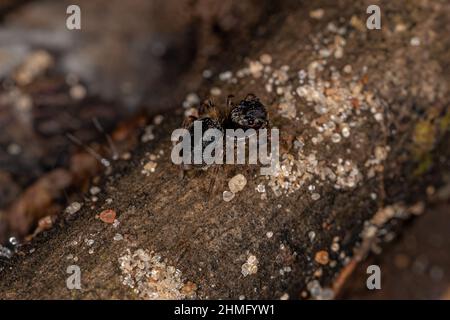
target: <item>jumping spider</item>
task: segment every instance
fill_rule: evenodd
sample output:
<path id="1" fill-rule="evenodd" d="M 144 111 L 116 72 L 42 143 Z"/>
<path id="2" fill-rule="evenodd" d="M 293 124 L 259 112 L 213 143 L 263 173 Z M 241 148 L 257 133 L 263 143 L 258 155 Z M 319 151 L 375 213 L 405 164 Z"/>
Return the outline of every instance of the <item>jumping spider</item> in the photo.
<path id="1" fill-rule="evenodd" d="M 202 133 L 209 129 L 217 129 L 224 133 L 226 129 L 244 129 L 242 130 L 252 129 L 256 130 L 268 127 L 269 123 L 268 119 L 268 115 L 265 107 L 254 94 L 249 93 L 243 100 L 236 104 L 232 103 L 233 95 L 228 95 L 225 108 L 221 108 L 216 105 L 209 99 L 203 102 L 198 109 L 198 116 L 191 116 L 184 121 L 183 127 L 187 129 L 191 137 L 191 155 L 194 150 L 194 121 L 200 121 L 202 125 Z M 205 163 L 200 164 L 182 164 L 182 178 L 186 171 L 191 171 L 191 169 L 206 170 L 209 166 Z M 202 141 L 202 152 L 211 141 Z M 211 192 L 215 181 L 210 182 L 210 194 Z M 214 177 L 218 168 L 216 165 Z M 218 141 L 215 143 L 224 143 Z"/>

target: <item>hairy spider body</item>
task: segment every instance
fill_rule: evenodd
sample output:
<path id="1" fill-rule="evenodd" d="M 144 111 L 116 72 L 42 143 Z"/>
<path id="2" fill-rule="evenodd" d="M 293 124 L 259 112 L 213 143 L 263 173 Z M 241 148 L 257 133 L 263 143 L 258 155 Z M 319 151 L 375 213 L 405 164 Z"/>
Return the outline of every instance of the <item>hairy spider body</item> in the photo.
<path id="1" fill-rule="evenodd" d="M 221 141 L 209 141 L 207 140 L 195 141 L 194 128 L 195 130 L 194 124 L 196 121 L 201 123 L 202 135 L 204 135 L 206 131 L 210 129 L 214 129 L 218 130 L 223 133 L 224 131 L 221 122 L 221 117 L 220 113 L 210 100 L 207 100 L 200 106 L 199 111 L 199 117 L 192 116 L 187 119 L 184 124 L 184 128 L 188 130 L 190 136 L 191 146 L 191 156 L 194 152 L 195 144 L 201 142 L 201 147 L 202 153 L 207 146 L 212 143 L 221 143 Z M 210 166 L 203 162 L 200 164 L 183 164 L 182 167 L 183 171 L 192 169 L 203 170 L 207 169 Z"/>
<path id="2" fill-rule="evenodd" d="M 226 129 L 244 129 L 242 130 L 252 129 L 256 130 L 268 127 L 268 115 L 265 107 L 254 94 L 249 94 L 243 99 L 237 105 L 233 104 L 231 94 L 227 99 L 227 107 L 219 110 L 209 99 L 203 102 L 198 109 L 199 113 L 198 117 L 192 116 L 185 120 L 184 127 L 188 130 L 191 140 L 191 156 L 194 152 L 195 146 L 201 141 L 195 141 L 194 127 L 196 121 L 201 122 L 202 134 L 203 136 L 208 129 L 218 129 L 223 135 Z M 212 166 L 207 164 L 202 160 L 202 164 L 181 164 L 183 178 L 186 172 L 191 172 L 195 170 L 205 170 Z M 217 171 L 219 166 L 215 165 L 212 175 L 212 179 L 209 185 L 209 194 L 211 195 L 214 188 Z M 222 138 L 217 141 L 203 141 L 202 138 L 201 145 L 202 152 L 212 143 L 224 143 Z"/>

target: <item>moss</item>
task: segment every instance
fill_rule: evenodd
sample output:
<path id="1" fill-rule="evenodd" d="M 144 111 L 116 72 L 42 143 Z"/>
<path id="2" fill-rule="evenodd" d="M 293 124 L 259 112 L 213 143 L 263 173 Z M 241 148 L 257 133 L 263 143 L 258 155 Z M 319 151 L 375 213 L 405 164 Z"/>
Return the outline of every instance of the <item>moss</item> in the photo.
<path id="1" fill-rule="evenodd" d="M 443 133 L 448 130 L 450 130 L 450 109 L 448 109 L 445 115 L 440 120 L 440 131 Z"/>
<path id="2" fill-rule="evenodd" d="M 432 151 L 439 136 L 443 134 L 448 130 L 450 130 L 450 110 L 447 110 L 446 114 L 439 119 L 436 119 L 432 116 L 425 120 L 423 120 L 417 123 L 414 129 L 413 138 L 413 157 L 418 162 L 418 166 L 414 171 L 414 175 L 420 176 L 428 171 L 433 164 L 433 158 L 430 152 Z M 433 121 L 433 119 L 437 120 L 439 121 Z"/>
<path id="3" fill-rule="evenodd" d="M 424 120 L 417 123 L 414 129 L 413 138 L 413 158 L 419 163 L 413 173 L 416 176 L 420 176 L 428 171 L 431 167 L 433 163 L 433 159 L 430 153 L 435 145 L 437 132 L 435 124 L 430 119 Z"/>
<path id="4" fill-rule="evenodd" d="M 423 155 L 422 160 L 421 158 L 417 167 L 414 171 L 414 175 L 416 176 L 420 176 L 427 172 L 432 166 L 433 164 L 433 159 L 430 153 Z"/>
<path id="5" fill-rule="evenodd" d="M 422 154 L 429 151 L 433 148 L 435 142 L 436 136 L 436 129 L 430 120 L 424 120 L 417 123 L 414 130 L 413 140 L 414 142 L 414 147 L 417 155 L 421 158 Z"/>

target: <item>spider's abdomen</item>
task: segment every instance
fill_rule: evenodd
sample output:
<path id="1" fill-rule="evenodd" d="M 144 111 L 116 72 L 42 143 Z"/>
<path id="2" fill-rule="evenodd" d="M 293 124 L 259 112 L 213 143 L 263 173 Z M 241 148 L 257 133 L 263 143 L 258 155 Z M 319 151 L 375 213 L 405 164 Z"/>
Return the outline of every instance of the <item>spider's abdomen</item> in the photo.
<path id="1" fill-rule="evenodd" d="M 251 128 L 256 130 L 262 128 L 266 127 L 268 123 L 267 116 L 267 112 L 265 106 L 255 97 L 251 99 L 247 99 L 240 101 L 240 103 L 233 108 L 230 115 L 230 122 L 233 128 L 251 129 Z"/>

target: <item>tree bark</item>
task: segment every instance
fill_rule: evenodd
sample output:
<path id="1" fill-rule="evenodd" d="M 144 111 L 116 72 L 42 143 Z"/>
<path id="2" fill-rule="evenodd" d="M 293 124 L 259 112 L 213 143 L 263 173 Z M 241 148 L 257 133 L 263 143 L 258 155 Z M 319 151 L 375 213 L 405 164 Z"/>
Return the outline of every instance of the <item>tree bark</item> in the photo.
<path id="1" fill-rule="evenodd" d="M 196 298 L 286 298 L 328 298 L 337 293 L 349 269 L 369 252 L 380 233 L 391 230 L 390 222 L 399 221 L 416 214 L 415 204 L 428 201 L 425 190 L 431 182 L 437 189 L 441 182 L 442 156 L 448 163 L 448 153 L 438 155 L 438 151 L 448 150 L 449 108 L 449 29 L 450 6 L 444 2 L 432 1 L 426 4 L 407 1 L 381 3 L 382 30 L 365 29 L 367 1 L 338 1 L 284 6 L 280 13 L 268 17 L 251 42 L 240 44 L 249 48 L 247 57 L 232 58 L 222 71 L 232 71 L 237 82 L 214 78 L 213 83 L 206 81 L 197 89 L 200 97 L 206 97 L 214 86 L 222 92 L 213 99 L 223 105 L 227 94 L 234 94 L 237 100 L 252 91 L 268 107 L 271 125 L 280 129 L 282 161 L 287 167 L 289 161 L 282 157 L 289 154 L 296 165 L 289 173 L 299 175 L 295 180 L 260 177 L 258 167 L 248 165 L 220 166 L 217 175 L 213 169 L 180 179 L 179 170 L 170 160 L 171 132 L 183 122 L 182 112 L 167 112 L 162 123 L 154 128 L 155 139 L 136 148 L 131 159 L 114 162 L 112 173 L 106 176 L 98 202 L 90 202 L 88 195 L 76 218 L 56 226 L 19 249 L 19 254 L 5 263 L 1 272 L 0 298 L 13 298 L 140 298 L 139 294 L 123 283 L 125 274 L 119 262 L 120 258 L 141 248 L 162 257 L 165 266 L 173 266 L 181 271 L 183 287 L 167 285 L 158 278 L 158 293 L 162 294 L 170 288 L 181 293 L 190 286 Z M 229 202 L 223 201 L 222 192 L 228 189 L 228 181 L 239 172 L 247 178 L 247 186 Z M 82 290 L 69 290 L 66 286 L 68 265 L 79 265 L 81 272 Z M 101 221 L 97 216 L 105 209 L 115 209 L 120 225 L 115 227 Z M 157 162 L 155 172 L 141 173 L 149 161 Z M 299 81 L 299 72 L 308 74 L 303 84 Z M 207 191 L 212 180 L 215 187 L 211 196 Z M 343 112 L 349 115 L 342 121 L 335 120 Z M 272 189 L 271 185 L 280 186 L 281 195 Z M 259 185 L 265 185 L 265 193 L 256 191 Z M 228 49 L 239 56 L 240 47 Z M 122 235 L 124 240 L 114 240 L 117 233 Z M 312 10 L 324 9 L 323 16 Z M 246 275 L 246 268 L 257 265 Z"/>

